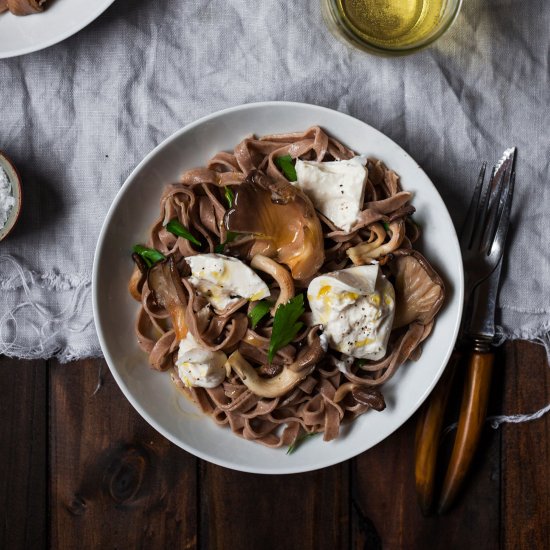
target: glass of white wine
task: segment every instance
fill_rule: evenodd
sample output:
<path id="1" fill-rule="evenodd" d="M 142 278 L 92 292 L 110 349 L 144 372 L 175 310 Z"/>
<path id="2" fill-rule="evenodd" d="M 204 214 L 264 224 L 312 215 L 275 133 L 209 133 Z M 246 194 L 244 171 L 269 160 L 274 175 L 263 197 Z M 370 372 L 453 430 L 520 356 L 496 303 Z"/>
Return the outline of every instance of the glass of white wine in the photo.
<path id="1" fill-rule="evenodd" d="M 402 55 L 412 53 L 433 43 L 452 25 L 460 10 L 462 0 L 321 0 L 323 16 L 331 32 L 348 43 L 365 51 L 385 55 Z"/>

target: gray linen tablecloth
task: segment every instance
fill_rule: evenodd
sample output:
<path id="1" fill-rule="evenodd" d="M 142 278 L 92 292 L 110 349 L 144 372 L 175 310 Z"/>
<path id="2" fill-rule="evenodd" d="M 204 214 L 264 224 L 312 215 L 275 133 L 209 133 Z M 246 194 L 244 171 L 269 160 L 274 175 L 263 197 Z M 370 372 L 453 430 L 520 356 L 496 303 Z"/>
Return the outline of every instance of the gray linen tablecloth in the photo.
<path id="1" fill-rule="evenodd" d="M 395 59 L 380 58 L 353 51 L 335 40 L 324 27 L 318 1 L 196 0 L 176 1 L 117 0 L 103 16 L 77 35 L 44 51 L 0 62 L 0 148 L 14 158 L 24 182 L 24 210 L 15 232 L 0 245 L 0 353 L 29 358 L 58 356 L 62 361 L 101 354 L 92 319 L 90 284 L 93 253 L 103 219 L 117 191 L 136 164 L 162 140 L 187 123 L 221 108 L 262 100 L 294 100 L 327 106 L 350 114 L 371 124 L 403 146 L 432 177 L 457 224 L 461 222 L 482 158 L 494 162 L 506 147 L 518 145 L 517 185 L 510 242 L 499 303 L 499 330 L 503 337 L 536 340 L 549 347 L 550 299 L 549 194 L 548 183 L 550 132 L 550 5 L 544 0 L 467 0 L 453 29 L 434 47 L 412 56 Z"/>

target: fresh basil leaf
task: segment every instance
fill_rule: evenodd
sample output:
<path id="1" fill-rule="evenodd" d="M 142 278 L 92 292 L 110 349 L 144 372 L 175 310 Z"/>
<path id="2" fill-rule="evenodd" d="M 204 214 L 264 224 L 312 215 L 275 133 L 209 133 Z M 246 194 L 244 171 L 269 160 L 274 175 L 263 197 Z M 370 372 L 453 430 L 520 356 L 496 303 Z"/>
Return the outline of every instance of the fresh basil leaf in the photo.
<path id="1" fill-rule="evenodd" d="M 389 223 L 385 222 L 382 222 L 383 226 L 386 231 L 386 232 L 390 230 L 390 228 Z"/>
<path id="2" fill-rule="evenodd" d="M 285 155 L 277 158 L 274 161 L 276 165 L 290 182 L 297 181 L 297 176 L 295 166 L 295 162 L 293 158 L 289 155 Z"/>
<path id="3" fill-rule="evenodd" d="M 172 219 L 165 226 L 168 231 L 177 236 L 184 238 L 189 241 L 198 246 L 201 246 L 202 244 L 197 238 L 190 233 L 188 229 L 183 226 L 177 219 Z"/>
<path id="4" fill-rule="evenodd" d="M 304 312 L 304 298 L 303 294 L 299 294 L 284 304 L 279 305 L 275 313 L 268 354 L 269 363 L 271 363 L 276 352 L 283 347 L 292 341 L 303 326 L 302 322 L 297 320 Z"/>
<path id="5" fill-rule="evenodd" d="M 224 188 L 224 195 L 230 209 L 231 207 L 232 209 L 234 202 L 234 193 L 233 191 L 230 187 L 226 186 Z"/>
<path id="6" fill-rule="evenodd" d="M 270 303 L 264 300 L 257 303 L 252 309 L 247 316 L 250 318 L 253 330 L 261 320 L 269 311 L 271 307 Z"/>
<path id="7" fill-rule="evenodd" d="M 293 454 L 302 443 L 308 439 L 312 437 L 316 436 L 320 434 L 320 432 L 315 432 L 313 433 L 306 433 L 301 436 L 300 436 L 289 446 L 287 451 L 286 454 L 288 455 Z"/>
<path id="8" fill-rule="evenodd" d="M 138 244 L 133 246 L 133 252 L 137 253 L 145 262 L 149 268 L 158 262 L 167 259 L 161 252 L 157 250 L 152 248 L 148 248 Z"/>

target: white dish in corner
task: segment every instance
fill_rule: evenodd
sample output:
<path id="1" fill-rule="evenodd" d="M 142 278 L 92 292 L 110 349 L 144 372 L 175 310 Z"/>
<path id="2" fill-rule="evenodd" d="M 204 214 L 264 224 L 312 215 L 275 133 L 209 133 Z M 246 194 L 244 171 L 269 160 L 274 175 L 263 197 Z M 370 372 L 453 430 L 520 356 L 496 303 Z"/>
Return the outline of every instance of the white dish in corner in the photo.
<path id="1" fill-rule="evenodd" d="M 22 205 L 22 196 L 21 179 L 15 166 L 6 154 L 0 151 L 0 168 L 3 169 L 11 186 L 11 192 L 15 200 L 15 203 L 9 212 L 6 222 L 3 226 L 0 226 L 0 241 L 4 240 L 10 233 L 16 224 L 20 214 Z"/>
<path id="2" fill-rule="evenodd" d="M 76 33 L 92 22 L 112 4 L 114 0 L 53 0 L 47 3 L 44 12 L 27 16 L 16 16 L 8 12 L 0 13 L 0 59 L 22 55 L 40 50 L 62 41 Z"/>
<path id="3" fill-rule="evenodd" d="M 372 447 L 400 427 L 425 400 L 441 375 L 455 343 L 461 316 L 463 295 L 463 272 L 459 245 L 451 219 L 439 194 L 427 176 L 407 153 L 387 137 L 368 125 L 347 115 L 318 106 L 284 102 L 268 102 L 244 105 L 218 112 L 192 123 L 165 140 L 140 163 L 121 188 L 106 217 L 95 252 L 93 275 L 93 301 L 95 322 L 101 346 L 110 369 L 123 392 L 139 413 L 156 429 L 175 444 L 201 458 L 225 467 L 253 473 L 278 474 L 298 473 L 332 465 L 350 458 Z M 220 150 L 230 150 L 249 133 L 260 135 L 304 130 L 317 124 L 356 152 L 379 158 L 400 175 L 403 189 L 414 192 L 415 217 L 423 228 L 422 250 L 447 283 L 447 298 L 443 309 L 438 316 L 433 333 L 425 343 L 420 361 L 406 363 L 383 388 L 388 408 L 381 413 L 369 412 L 344 429 L 337 440 L 325 444 L 320 437 L 311 439 L 295 453 L 286 456 L 285 449 L 270 449 L 238 437 L 229 430 L 218 426 L 181 395 L 171 382 L 168 374 L 150 370 L 146 357 L 137 346 L 134 328 L 137 306 L 127 291 L 127 285 L 133 266 L 130 257 L 132 245 L 146 240 L 147 230 L 158 215 L 160 194 L 164 185 L 176 181 L 184 170 L 205 164 L 210 157 Z"/>

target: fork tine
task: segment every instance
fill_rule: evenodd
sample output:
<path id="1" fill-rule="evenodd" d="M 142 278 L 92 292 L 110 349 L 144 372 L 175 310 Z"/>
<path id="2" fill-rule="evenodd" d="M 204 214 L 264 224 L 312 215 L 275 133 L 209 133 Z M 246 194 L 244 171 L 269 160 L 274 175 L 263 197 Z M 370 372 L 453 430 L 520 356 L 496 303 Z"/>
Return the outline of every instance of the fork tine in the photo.
<path id="1" fill-rule="evenodd" d="M 463 248 L 469 248 L 476 224 L 476 215 L 479 203 L 486 171 L 487 162 L 483 162 L 475 188 L 470 203 L 462 229 L 460 241 Z"/>
<path id="2" fill-rule="evenodd" d="M 511 173 L 506 200 L 502 213 L 500 217 L 490 251 L 490 255 L 498 255 L 499 260 L 502 255 L 509 226 L 513 193 L 515 185 L 515 170 Z"/>

